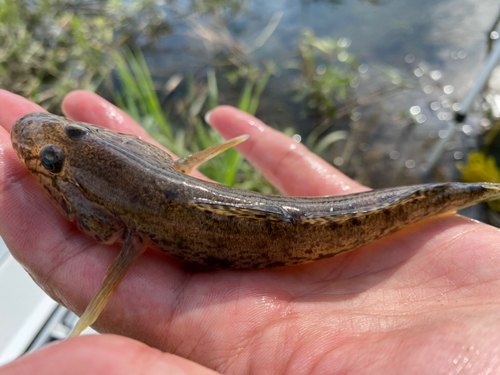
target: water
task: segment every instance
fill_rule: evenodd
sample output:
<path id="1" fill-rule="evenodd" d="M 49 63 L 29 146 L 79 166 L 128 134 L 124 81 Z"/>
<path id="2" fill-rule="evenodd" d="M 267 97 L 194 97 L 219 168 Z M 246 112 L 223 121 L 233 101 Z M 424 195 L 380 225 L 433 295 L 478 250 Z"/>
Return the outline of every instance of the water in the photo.
<path id="1" fill-rule="evenodd" d="M 345 38 L 342 43 L 349 45 L 348 52 L 357 56 L 362 74 L 360 85 L 355 91 L 355 97 L 367 97 L 383 89 L 389 80 L 380 71 L 392 68 L 413 87 L 381 100 L 358 106 L 353 117 L 336 120 L 328 131 L 345 130 L 350 131 L 350 139 L 337 142 L 323 154 L 330 162 L 343 160 L 335 164 L 353 177 L 373 187 L 457 178 L 454 162 L 464 158 L 470 148 L 477 147 L 477 135 L 483 131 L 481 124 L 483 115 L 471 116 L 452 139 L 445 137 L 452 129 L 453 110 L 459 109 L 459 104 L 478 74 L 486 57 L 489 31 L 500 10 L 497 0 L 453 0 L 441 1 L 429 0 L 371 1 L 351 0 L 325 1 L 287 0 L 275 1 L 253 0 L 242 2 L 232 2 L 240 7 L 234 11 L 229 8 L 215 16 L 200 15 L 192 12 L 188 14 L 191 23 L 180 17 L 167 14 L 173 21 L 173 35 L 155 43 L 154 48 L 147 51 L 148 63 L 157 82 L 163 83 L 174 73 L 193 73 L 196 79 L 204 80 L 207 67 L 220 64 L 220 55 L 227 51 L 227 44 L 208 42 L 205 36 L 212 31 L 227 30 L 233 41 L 248 51 L 245 58 L 256 64 L 269 60 L 275 61 L 280 72 L 270 80 L 261 100 L 257 116 L 278 129 L 292 127 L 305 139 L 312 130 L 319 125 L 318 119 L 308 115 L 304 102 L 300 104 L 293 100 L 293 81 L 299 75 L 298 71 L 285 68 L 287 64 L 298 56 L 297 47 L 301 30 L 308 28 L 313 30 L 317 37 Z M 237 104 L 242 87 L 229 84 L 219 75 L 220 103 Z M 426 157 L 440 139 L 446 140 L 443 154 L 439 154 L 438 167 L 432 173 L 424 172 Z M 280 19 L 275 30 L 262 46 L 254 50 L 256 40 L 273 18 Z M 177 1 L 177 7 L 184 11 L 191 12 L 187 1 Z M 206 31 L 195 33 L 195 25 L 203 25 Z"/>

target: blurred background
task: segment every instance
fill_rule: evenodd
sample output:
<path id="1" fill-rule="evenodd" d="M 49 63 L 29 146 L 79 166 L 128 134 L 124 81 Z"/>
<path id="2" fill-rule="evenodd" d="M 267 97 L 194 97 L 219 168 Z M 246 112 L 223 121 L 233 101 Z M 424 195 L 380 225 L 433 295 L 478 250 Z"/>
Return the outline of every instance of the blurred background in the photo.
<path id="1" fill-rule="evenodd" d="M 494 0 L 292 0 L 112 0 L 108 1 L 0 0 L 0 87 L 23 96 L 59 115 L 61 99 L 72 89 L 93 90 L 126 111 L 162 143 L 181 157 L 220 142 L 221 138 L 203 122 L 204 113 L 220 104 L 230 104 L 255 115 L 271 126 L 294 137 L 351 177 L 373 188 L 441 181 L 499 182 L 500 74 L 493 58 L 487 81 L 466 109 L 462 104 L 490 58 L 495 55 L 495 43 L 499 36 L 500 5 Z M 37 342 L 46 342 L 65 334 L 73 319 L 53 303 L 42 301 L 38 319 L 22 340 L 18 328 L 7 331 L 2 325 L 15 315 L 25 324 L 33 321 L 32 307 L 21 307 L 32 314 L 22 318 L 20 313 L 0 309 L 0 358 L 14 358 Z M 224 184 L 269 193 L 278 193 L 266 180 L 234 151 L 229 151 L 200 168 L 203 173 Z M 498 225 L 497 202 L 468 210 L 467 214 Z M 8 266 L 20 275 L 22 271 L 5 249 L 0 255 L 0 279 Z M 18 289 L 9 294 L 1 287 L 0 298 L 20 299 Z M 8 357 L 2 357 L 2 350 L 16 347 Z M 40 332 L 50 332 L 40 340 Z M 58 321 L 50 328 L 50 319 Z"/>
<path id="2" fill-rule="evenodd" d="M 0 87 L 15 92 L 40 104 L 52 112 L 60 113 L 60 101 L 69 91 L 80 88 L 95 91 L 128 112 L 156 138 L 179 155 L 184 156 L 221 140 L 202 121 L 204 113 L 219 104 L 231 104 L 255 115 L 268 124 L 291 135 L 356 180 L 375 188 L 424 182 L 469 179 L 486 167 L 486 174 L 497 176 L 496 163 L 487 157 L 496 155 L 497 117 L 500 113 L 496 89 L 500 88 L 499 73 L 477 97 L 463 122 L 455 122 L 455 113 L 478 76 L 496 39 L 500 6 L 493 0 L 394 1 L 386 0 L 238 0 L 28 1 L 2 1 L 0 8 Z M 275 191 L 233 151 L 201 168 L 205 174 L 225 184 L 266 192 Z"/>

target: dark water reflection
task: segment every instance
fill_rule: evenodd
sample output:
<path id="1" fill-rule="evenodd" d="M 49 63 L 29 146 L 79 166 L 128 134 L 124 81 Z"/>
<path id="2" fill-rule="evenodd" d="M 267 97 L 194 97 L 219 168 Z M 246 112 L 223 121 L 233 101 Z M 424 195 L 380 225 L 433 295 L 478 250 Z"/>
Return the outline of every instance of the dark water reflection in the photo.
<path id="1" fill-rule="evenodd" d="M 297 45 L 301 30 L 310 27 L 318 37 L 347 38 L 349 49 L 367 69 L 354 95 L 358 97 L 369 95 L 382 87 L 384 83 L 380 76 L 380 67 L 396 68 L 403 78 L 412 83 L 414 89 L 403 91 L 380 102 L 357 108 L 354 116 L 339 119 L 328 131 L 345 130 L 350 132 L 351 140 L 337 142 L 323 156 L 355 178 L 374 187 L 415 183 L 430 179 L 438 180 L 456 178 L 455 162 L 463 158 L 469 149 L 476 145 L 476 136 L 484 131 L 485 123 L 481 123 L 482 115 L 471 116 L 464 131 L 460 128 L 457 136 L 447 144 L 433 173 L 423 173 L 421 167 L 436 141 L 444 137 L 449 128 L 453 103 L 460 102 L 478 74 L 486 57 L 488 31 L 494 22 L 500 9 L 497 1 L 489 0 L 437 0 L 364 1 L 360 0 L 330 1 L 283 0 L 279 1 L 252 0 L 241 2 L 232 2 L 234 6 L 226 9 L 217 16 L 204 14 L 189 14 L 190 23 L 183 18 L 169 14 L 174 24 L 174 34 L 156 43 L 147 53 L 148 63 L 156 80 L 163 83 L 173 74 L 192 72 L 197 79 L 204 79 L 208 67 L 218 63 L 221 52 L 226 47 L 205 41 L 201 32 L 196 35 L 192 28 L 202 24 L 209 30 L 216 28 L 223 21 L 234 40 L 246 46 L 252 46 L 259 35 L 273 17 L 281 17 L 277 27 L 264 45 L 247 54 L 254 64 L 271 59 L 277 63 L 280 74 L 271 78 L 262 97 L 257 116 L 276 128 L 292 127 L 304 137 L 319 124 L 317 119 L 309 117 L 304 107 L 292 100 L 291 83 L 298 73 L 286 68 L 286 63 L 297 56 Z M 221 103 L 236 104 L 242 87 L 228 84 L 222 77 L 218 77 Z M 175 6 L 182 11 L 189 11 L 193 2 L 178 1 Z M 422 78 L 419 69 L 426 72 Z"/>

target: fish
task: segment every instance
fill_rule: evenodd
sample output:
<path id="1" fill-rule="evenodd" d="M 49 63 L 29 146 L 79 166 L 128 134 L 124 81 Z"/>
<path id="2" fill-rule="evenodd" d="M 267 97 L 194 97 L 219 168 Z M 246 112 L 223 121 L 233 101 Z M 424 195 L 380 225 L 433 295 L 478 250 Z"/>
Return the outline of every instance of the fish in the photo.
<path id="1" fill-rule="evenodd" d="M 188 268 L 251 270 L 290 266 L 322 260 L 356 249 L 421 221 L 500 196 L 500 184 L 450 182 L 388 188 L 347 195 L 319 197 L 294 197 L 264 194 L 235 188 L 195 178 L 190 175 L 200 164 L 249 138 L 244 135 L 178 160 L 159 148 L 136 137 L 47 113 L 37 112 L 24 115 L 15 122 L 11 132 L 12 145 L 17 155 L 65 217 L 75 223 L 81 231 L 103 244 L 123 243 L 119 256 L 110 265 L 102 283 L 71 333 L 70 337 L 78 335 L 96 321 L 110 297 L 129 269 L 148 247 L 174 258 Z"/>

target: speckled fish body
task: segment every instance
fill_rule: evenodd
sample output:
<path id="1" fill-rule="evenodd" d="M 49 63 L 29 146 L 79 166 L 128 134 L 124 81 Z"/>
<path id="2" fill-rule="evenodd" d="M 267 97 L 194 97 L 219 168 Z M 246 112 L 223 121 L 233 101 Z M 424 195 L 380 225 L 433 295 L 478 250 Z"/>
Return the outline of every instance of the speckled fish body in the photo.
<path id="1" fill-rule="evenodd" d="M 70 220 L 75 220 L 80 229 L 100 242 L 111 243 L 124 240 L 127 233 L 132 232 L 159 250 L 179 260 L 213 268 L 260 269 L 298 264 L 320 260 L 360 247 L 425 219 L 500 196 L 500 185 L 483 183 L 477 184 L 445 183 L 392 188 L 334 197 L 291 197 L 268 195 L 227 187 L 193 178 L 174 169 L 174 162 L 168 154 L 134 136 L 121 134 L 99 127 L 44 113 L 31 113 L 20 118 L 13 127 L 11 136 L 13 145 L 18 155 L 54 202 Z M 40 155 L 49 144 L 61 151 L 62 163 L 60 171 L 48 171 Z"/>

